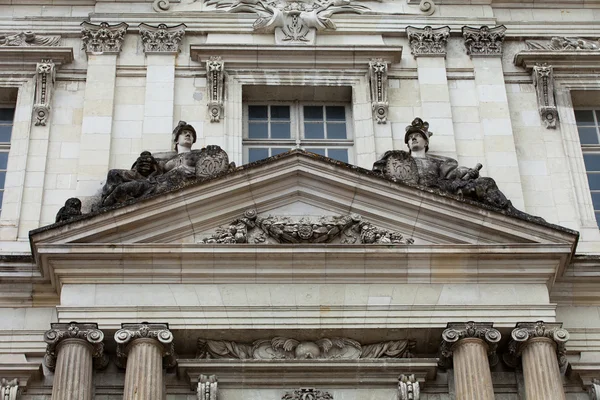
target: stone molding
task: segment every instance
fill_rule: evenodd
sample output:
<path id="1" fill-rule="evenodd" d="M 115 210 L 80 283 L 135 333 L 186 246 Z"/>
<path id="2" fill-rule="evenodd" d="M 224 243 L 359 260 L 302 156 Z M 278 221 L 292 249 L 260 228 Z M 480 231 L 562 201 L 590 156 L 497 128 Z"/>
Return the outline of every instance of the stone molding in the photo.
<path id="1" fill-rule="evenodd" d="M 0 35 L 0 47 L 15 47 L 48 46 L 59 46 L 61 36 L 45 36 L 39 35 L 31 31 L 25 31 L 12 35 Z"/>
<path id="2" fill-rule="evenodd" d="M 388 99 L 388 64 L 382 59 L 372 59 L 369 63 L 369 75 L 372 105 L 373 117 L 377 122 L 379 124 L 385 124 L 387 120 L 389 106 Z"/>
<path id="3" fill-rule="evenodd" d="M 518 366 L 518 360 L 529 339 L 538 338 L 547 338 L 552 340 L 556 345 L 557 358 L 561 372 L 565 372 L 568 362 L 566 355 L 566 343 L 569 339 L 569 334 L 567 330 L 562 327 L 562 323 L 547 323 L 543 321 L 536 322 L 525 322 L 517 323 L 516 327 L 511 334 L 511 339 L 508 346 L 508 353 L 504 353 L 503 358 L 506 364 L 514 368 Z"/>
<path id="4" fill-rule="evenodd" d="M 216 375 L 207 375 L 201 374 L 199 378 L 197 393 L 198 400 L 218 400 L 218 383 Z"/>
<path id="5" fill-rule="evenodd" d="M 403 374 L 399 377 L 398 390 L 398 400 L 420 400 L 420 384 L 416 379 L 414 375 L 407 375 Z"/>
<path id="6" fill-rule="evenodd" d="M 207 87 L 209 91 L 208 106 L 209 114 L 212 122 L 219 122 L 224 115 L 224 89 L 225 83 L 224 62 L 220 56 L 212 56 L 206 61 L 207 77 Z"/>
<path id="7" fill-rule="evenodd" d="M 78 339 L 88 342 L 92 347 L 92 353 L 95 369 L 104 369 L 108 364 L 108 357 L 104 352 L 104 333 L 98 329 L 98 324 L 94 323 L 83 323 L 71 322 L 69 323 L 51 323 L 51 329 L 44 333 L 44 340 L 47 344 L 46 353 L 44 359 L 44 364 L 52 371 L 55 369 L 57 360 L 58 346 L 63 340 L 70 339 Z"/>
<path id="8" fill-rule="evenodd" d="M 447 43 L 450 33 L 450 27 L 446 26 L 437 28 L 433 28 L 430 26 L 426 26 L 423 28 L 408 26 L 406 29 L 412 54 L 415 58 L 421 56 L 446 56 L 446 49 Z"/>
<path id="9" fill-rule="evenodd" d="M 157 345 L 162 348 L 163 360 L 163 366 L 167 368 L 174 367 L 176 363 L 173 339 L 173 334 L 169 329 L 168 324 L 156 323 L 144 323 L 121 323 L 121 329 L 115 333 L 114 338 L 117 344 L 117 358 L 116 362 L 119 367 L 125 368 L 128 351 L 127 347 L 137 339 L 155 339 Z"/>
<path id="10" fill-rule="evenodd" d="M 169 27 L 166 24 L 162 23 L 157 26 L 152 26 L 144 23 L 140 23 L 139 27 L 141 39 L 144 47 L 144 52 L 147 54 L 177 54 L 180 49 L 180 45 L 185 34 L 186 25 L 184 23 Z"/>
<path id="11" fill-rule="evenodd" d="M 329 392 L 318 390 L 314 388 L 301 388 L 296 390 L 285 393 L 281 398 L 283 400 L 333 400 L 333 396 Z"/>
<path id="12" fill-rule="evenodd" d="M 42 62 L 37 63 L 36 72 L 36 78 L 35 101 L 33 111 L 36 126 L 46 126 L 49 116 L 53 91 L 56 77 L 56 66 L 52 60 L 42 60 Z"/>
<path id="13" fill-rule="evenodd" d="M 123 22 L 115 25 L 110 25 L 106 22 L 103 22 L 98 25 L 85 21 L 81 24 L 82 28 L 82 49 L 84 50 L 89 54 L 118 54 L 121 50 L 121 49 L 127 29 L 129 25 Z"/>
<path id="14" fill-rule="evenodd" d="M 463 36 L 465 41 L 465 45 L 467 52 L 470 56 L 501 56 L 503 51 L 503 42 L 507 28 L 503 25 L 493 27 L 483 26 L 476 28 L 465 26 L 462 29 Z"/>
<path id="15" fill-rule="evenodd" d="M 488 361 L 493 367 L 498 361 L 498 357 L 496 353 L 497 346 L 501 338 L 501 334 L 497 329 L 493 328 L 493 323 L 479 322 L 470 321 L 466 323 L 448 323 L 446 328 L 442 334 L 442 342 L 440 348 L 439 364 L 440 368 L 449 369 L 452 365 L 452 359 L 454 347 L 461 339 L 470 338 L 480 339 L 486 343 L 488 347 Z"/>
<path id="16" fill-rule="evenodd" d="M 554 89 L 554 80 L 553 67 L 545 63 L 543 64 L 539 64 L 533 67 L 533 72 L 532 76 L 536 91 L 538 103 L 538 108 L 543 122 L 548 129 L 556 129 L 558 118 L 558 112 L 555 101 Z"/>
<path id="17" fill-rule="evenodd" d="M 5 400 L 16 400 L 18 395 L 20 394 L 19 385 L 18 379 L 16 378 L 9 380 L 2 378 L 0 382 L 0 399 Z"/>

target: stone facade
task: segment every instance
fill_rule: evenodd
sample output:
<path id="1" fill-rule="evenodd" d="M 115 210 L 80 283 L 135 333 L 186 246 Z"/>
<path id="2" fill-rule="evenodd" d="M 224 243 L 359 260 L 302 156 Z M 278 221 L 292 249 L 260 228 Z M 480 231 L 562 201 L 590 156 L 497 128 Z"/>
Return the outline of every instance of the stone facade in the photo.
<path id="1" fill-rule="evenodd" d="M 123 2 L 31 0 L 24 3 L 0 0 L 0 138 L 9 129 L 11 138 L 0 144 L 0 176 L 4 178 L 0 219 L 0 397 L 4 400 L 109 399 L 180 400 L 297 399 L 447 400 L 600 399 L 600 248 L 595 181 L 593 158 L 600 148 L 582 140 L 593 125 L 598 139 L 600 112 L 583 124 L 579 113 L 600 108 L 600 84 L 596 68 L 600 59 L 600 0 L 545 4 L 489 0 L 314 1 L 144 0 Z M 310 134 L 320 120 L 323 138 Z M 274 158 L 252 159 L 259 150 Z M 280 132 L 282 123 L 289 127 L 289 138 Z M 348 163 L 335 159 L 342 150 Z M 335 137 L 343 123 L 345 137 Z"/>

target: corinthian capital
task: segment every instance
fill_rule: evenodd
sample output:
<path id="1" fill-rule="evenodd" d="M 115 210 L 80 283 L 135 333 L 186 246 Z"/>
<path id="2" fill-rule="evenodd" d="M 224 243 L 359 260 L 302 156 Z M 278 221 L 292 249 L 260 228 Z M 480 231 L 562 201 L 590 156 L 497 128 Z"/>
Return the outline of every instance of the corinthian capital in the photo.
<path id="1" fill-rule="evenodd" d="M 82 48 L 88 53 L 119 53 L 129 24 L 123 23 L 113 25 L 103 22 L 98 25 L 85 21 L 81 24 L 82 28 L 82 38 L 83 44 Z"/>
<path id="2" fill-rule="evenodd" d="M 168 324 L 152 323 L 123 323 L 122 328 L 116 332 L 114 337 L 117 344 L 117 365 L 124 368 L 126 364 L 127 354 L 126 348 L 129 344 L 137 339 L 155 339 L 158 344 L 162 345 L 163 352 L 163 365 L 168 368 L 174 366 L 176 362 L 173 339 L 173 335 L 169 329 Z"/>
<path id="3" fill-rule="evenodd" d="M 497 345 L 501 338 L 500 332 L 493 327 L 493 323 L 478 323 L 472 321 L 465 323 L 448 323 L 446 328 L 442 334 L 442 342 L 440 348 L 440 353 L 438 365 L 442 368 L 449 368 L 451 365 L 451 360 L 454 350 L 454 345 L 462 339 L 469 338 L 475 338 L 483 340 L 488 346 L 488 358 L 490 365 L 495 365 L 499 361 L 496 353 Z"/>
<path id="4" fill-rule="evenodd" d="M 463 35 L 468 54 L 472 56 L 502 56 L 503 42 L 505 37 L 506 27 L 503 25 L 493 27 L 483 26 L 480 28 L 474 28 L 466 26 L 462 28 Z"/>
<path id="5" fill-rule="evenodd" d="M 568 363 L 566 356 L 566 343 L 569 339 L 570 335 L 566 329 L 562 328 L 562 323 L 547 323 L 543 321 L 535 322 L 522 322 L 517 324 L 515 329 L 511 332 L 511 340 L 509 343 L 509 352 L 504 355 L 504 360 L 509 366 L 516 367 L 518 359 L 521 355 L 524 347 L 530 339 L 537 338 L 547 338 L 553 340 L 556 345 L 557 356 L 560 369 L 563 373 Z"/>
<path id="6" fill-rule="evenodd" d="M 99 369 L 106 367 L 108 364 L 108 358 L 104 353 L 104 345 L 103 343 L 104 335 L 96 323 L 83 323 L 72 322 L 68 323 L 51 323 L 51 329 L 45 332 L 44 336 L 44 340 L 47 344 L 46 353 L 44 359 L 44 364 L 51 370 L 55 369 L 57 357 L 57 347 L 64 339 L 80 339 L 85 341 L 92 345 L 93 349 L 92 354 L 94 361 L 94 366 Z"/>
<path id="7" fill-rule="evenodd" d="M 406 28 L 406 29 L 411 49 L 411 53 L 414 57 L 423 56 L 446 56 L 446 46 L 450 32 L 450 28 L 446 26 L 438 28 L 432 28 L 430 25 L 423 28 L 418 28 L 410 26 Z"/>
<path id="8" fill-rule="evenodd" d="M 143 23 L 142 22 L 139 26 L 141 37 L 145 53 L 170 53 L 175 54 L 179 51 L 179 47 L 185 33 L 186 24 L 181 24 L 169 27 L 165 24 L 160 24 L 156 27 Z"/>

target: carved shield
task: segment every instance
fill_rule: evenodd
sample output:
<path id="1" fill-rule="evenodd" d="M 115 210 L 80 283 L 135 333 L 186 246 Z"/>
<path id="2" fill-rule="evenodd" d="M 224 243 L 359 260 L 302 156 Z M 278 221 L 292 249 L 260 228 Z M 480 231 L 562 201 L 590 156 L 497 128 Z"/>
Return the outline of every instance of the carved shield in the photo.
<path id="1" fill-rule="evenodd" d="M 416 163 L 413 158 L 408 152 L 402 151 L 395 151 L 387 157 L 384 174 L 388 177 L 407 183 L 417 184 L 419 180 L 418 169 Z"/>
<path id="2" fill-rule="evenodd" d="M 227 153 L 218 146 L 210 145 L 203 149 L 202 148 L 201 154 L 196 163 L 195 173 L 198 178 L 206 178 L 215 176 L 229 169 L 229 162 Z"/>

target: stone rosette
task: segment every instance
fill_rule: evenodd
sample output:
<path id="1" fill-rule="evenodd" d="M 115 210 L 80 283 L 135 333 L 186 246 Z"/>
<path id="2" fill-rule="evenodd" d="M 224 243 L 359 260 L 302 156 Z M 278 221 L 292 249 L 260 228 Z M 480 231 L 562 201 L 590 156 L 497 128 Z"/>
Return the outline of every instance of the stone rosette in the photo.
<path id="1" fill-rule="evenodd" d="M 176 358 L 174 349 L 173 334 L 169 329 L 168 324 L 156 323 L 144 323 L 123 323 L 122 328 L 115 333 L 114 338 L 117 345 L 117 365 L 121 368 L 125 368 L 128 350 L 126 347 L 137 339 L 145 338 L 154 339 L 163 346 L 163 364 L 166 368 L 170 368 L 176 366 Z"/>
<path id="2" fill-rule="evenodd" d="M 94 361 L 94 367 L 98 369 L 104 369 L 108 364 L 108 358 L 104 351 L 104 333 L 98 329 L 97 323 L 83 323 L 72 322 L 68 323 L 51 323 L 51 329 L 44 333 L 44 340 L 47 344 L 46 353 L 44 357 L 44 364 L 52 371 L 56 368 L 57 354 L 57 347 L 64 339 L 82 339 L 93 346 L 92 356 Z"/>
<path id="3" fill-rule="evenodd" d="M 467 323 L 448 323 L 447 327 L 442 334 L 442 342 L 440 346 L 439 360 L 438 364 L 440 368 L 447 369 L 452 366 L 452 360 L 454 349 L 454 345 L 458 343 L 461 339 L 470 338 L 475 338 L 480 339 L 488 345 L 488 359 L 491 366 L 495 365 L 498 361 L 498 357 L 496 352 L 498 344 L 501 339 L 501 335 L 499 331 L 493 327 L 493 323 L 468 321 Z"/>

